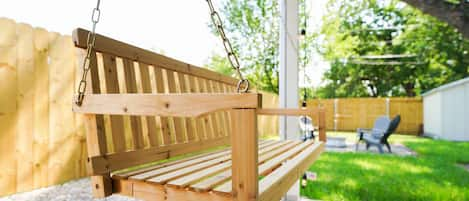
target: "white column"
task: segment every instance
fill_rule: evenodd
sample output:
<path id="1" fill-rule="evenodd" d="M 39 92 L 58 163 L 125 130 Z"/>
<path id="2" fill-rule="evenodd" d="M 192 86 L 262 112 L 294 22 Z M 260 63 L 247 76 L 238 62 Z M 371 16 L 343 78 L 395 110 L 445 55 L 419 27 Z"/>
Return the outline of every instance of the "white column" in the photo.
<path id="1" fill-rule="evenodd" d="M 298 0 L 279 0 L 281 21 L 280 24 L 280 63 L 279 84 L 280 108 L 299 108 L 298 81 Z M 298 117 L 282 117 L 278 120 L 280 121 L 279 132 L 281 139 L 299 139 Z"/>
<path id="2" fill-rule="evenodd" d="M 279 84 L 280 108 L 299 108 L 298 81 L 298 0 L 279 0 L 281 21 L 280 22 L 280 63 Z M 279 117 L 280 129 L 279 134 L 281 139 L 299 139 L 298 117 Z M 297 201 L 300 199 L 299 186 L 299 182 L 296 182 L 282 200 L 287 201 Z"/>

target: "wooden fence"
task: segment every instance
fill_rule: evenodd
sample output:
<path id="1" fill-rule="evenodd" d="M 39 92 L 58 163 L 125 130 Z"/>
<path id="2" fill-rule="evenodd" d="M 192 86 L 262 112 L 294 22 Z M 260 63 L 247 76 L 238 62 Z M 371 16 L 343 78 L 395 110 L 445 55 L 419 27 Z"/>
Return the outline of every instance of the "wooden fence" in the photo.
<path id="1" fill-rule="evenodd" d="M 308 107 L 316 107 L 321 106 L 326 108 L 326 130 L 345 131 L 354 131 L 358 128 L 372 128 L 375 120 L 378 116 L 386 115 L 391 118 L 398 114 L 401 114 L 401 122 L 396 133 L 416 135 L 423 130 L 423 107 L 421 98 L 345 98 L 343 99 L 332 99 L 314 100 L 308 102 Z"/>
<path id="2" fill-rule="evenodd" d="M 83 123 L 79 117 L 71 111 L 72 105 L 72 98 L 77 80 L 75 73 L 77 62 L 75 55 L 75 50 L 70 36 L 61 35 L 41 28 L 34 28 L 26 24 L 18 24 L 8 19 L 0 18 L 0 154 L 0 196 L 26 191 L 59 183 L 86 176 L 85 164 L 87 159 L 85 132 Z M 406 133 L 416 133 L 422 121 L 422 103 L 420 99 L 394 99 L 389 99 L 389 107 L 386 107 L 386 99 L 354 99 L 316 100 L 309 103 L 310 107 L 324 106 L 326 110 L 327 128 L 331 130 L 353 130 L 357 127 L 370 127 L 375 118 L 388 112 L 391 116 L 398 113 L 402 115 L 403 122 L 399 128 L 399 132 Z M 278 134 L 278 118 L 270 116 L 259 117 L 259 133 L 269 135 Z M 278 107 L 278 97 L 271 94 L 264 94 L 263 105 L 267 107 Z"/>

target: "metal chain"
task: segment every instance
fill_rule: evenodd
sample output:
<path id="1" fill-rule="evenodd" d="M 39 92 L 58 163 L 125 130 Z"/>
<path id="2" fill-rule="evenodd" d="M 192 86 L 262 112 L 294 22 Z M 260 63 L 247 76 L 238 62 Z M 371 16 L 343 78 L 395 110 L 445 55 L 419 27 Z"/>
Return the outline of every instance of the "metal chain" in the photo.
<path id="1" fill-rule="evenodd" d="M 218 32 L 219 33 L 223 43 L 223 45 L 227 54 L 227 57 L 233 69 L 236 70 L 238 76 L 240 80 L 239 81 L 237 85 L 237 90 L 238 94 L 240 92 L 244 93 L 248 92 L 249 88 L 249 81 L 243 77 L 243 76 L 240 69 L 240 64 L 237 55 L 235 54 L 230 41 L 229 40 L 226 36 L 220 16 L 214 7 L 211 0 L 206 0 L 208 4 L 210 11 L 211 20 L 213 24 L 216 28 Z M 241 88 L 244 83 L 244 88 L 241 89 Z"/>
<path id="2" fill-rule="evenodd" d="M 98 23 L 100 19 L 101 10 L 100 9 L 100 0 L 97 0 L 97 3 L 95 8 L 93 9 L 91 17 L 92 25 L 92 30 L 88 33 L 87 40 L 87 46 L 86 55 L 84 58 L 82 66 L 83 73 L 77 89 L 77 94 L 75 102 L 76 105 L 81 106 L 84 98 L 87 85 L 87 80 L 86 82 L 87 75 L 91 67 L 90 65 L 93 52 L 95 44 L 96 36 L 95 29 L 96 31 L 96 26 Z"/>

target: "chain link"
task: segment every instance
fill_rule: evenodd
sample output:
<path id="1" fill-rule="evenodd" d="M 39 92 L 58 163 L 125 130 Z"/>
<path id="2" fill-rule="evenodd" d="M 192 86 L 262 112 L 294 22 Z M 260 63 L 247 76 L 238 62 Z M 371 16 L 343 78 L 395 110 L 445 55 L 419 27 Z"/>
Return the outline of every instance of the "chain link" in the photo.
<path id="1" fill-rule="evenodd" d="M 91 17 L 92 27 L 92 31 L 88 32 L 87 39 L 87 46 L 86 55 L 83 60 L 82 67 L 83 73 L 77 89 L 77 94 L 75 102 L 76 105 L 81 106 L 83 102 L 84 97 L 87 86 L 87 80 L 86 82 L 87 75 L 89 71 L 91 68 L 91 58 L 93 54 L 96 38 L 96 26 L 98 23 L 100 19 L 101 14 L 100 5 L 100 0 L 97 0 L 97 3 L 95 8 L 93 9 Z"/>
<path id="2" fill-rule="evenodd" d="M 236 55 L 230 42 L 225 33 L 223 25 L 221 18 L 219 14 L 215 9 L 213 5 L 211 0 L 206 0 L 208 4 L 210 11 L 211 20 L 222 40 L 224 48 L 227 54 L 227 57 L 232 67 L 236 72 L 239 78 L 239 81 L 237 85 L 237 90 L 238 94 L 240 92 L 245 93 L 249 91 L 249 81 L 243 77 L 243 76 L 240 69 L 241 69 L 239 61 L 237 55 Z M 241 87 L 244 85 L 244 88 Z"/>

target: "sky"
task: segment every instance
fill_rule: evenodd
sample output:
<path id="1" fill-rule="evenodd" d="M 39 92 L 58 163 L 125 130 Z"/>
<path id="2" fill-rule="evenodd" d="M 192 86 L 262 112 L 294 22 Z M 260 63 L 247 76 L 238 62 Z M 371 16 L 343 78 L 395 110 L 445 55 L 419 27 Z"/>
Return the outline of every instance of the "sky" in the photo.
<path id="1" fill-rule="evenodd" d="M 136 0 L 132 1 L 126 0 L 101 0 L 101 17 L 96 29 L 98 33 L 147 49 L 162 53 L 166 55 L 195 65 L 202 66 L 208 62 L 209 57 L 215 53 L 223 53 L 223 48 L 220 39 L 211 34 L 207 25 L 210 21 L 208 8 L 205 0 Z M 75 28 L 79 27 L 90 29 L 91 23 L 91 11 L 96 4 L 96 0 L 76 0 L 72 1 L 56 0 L 0 0 L 0 17 L 10 18 L 18 22 L 28 23 L 35 27 L 41 27 L 48 30 L 70 35 Z M 307 72 L 313 82 L 307 84 L 315 86 L 320 84 L 322 74 L 329 66 L 321 60 L 320 56 L 315 54 Z M 318 28 L 326 0 L 310 0 L 307 5 L 311 11 L 311 17 L 308 22 L 314 29 Z M 214 6 L 220 8 L 220 1 L 214 0 Z M 300 75 L 300 85 L 304 85 L 302 79 Z"/>

